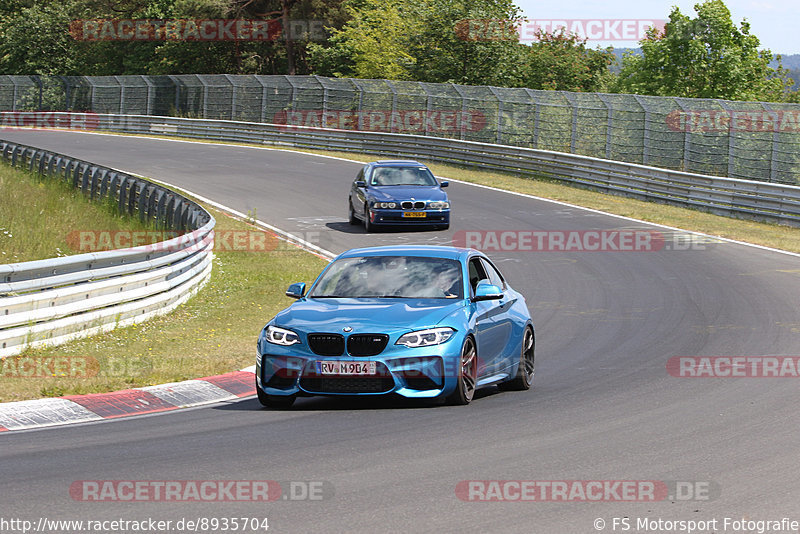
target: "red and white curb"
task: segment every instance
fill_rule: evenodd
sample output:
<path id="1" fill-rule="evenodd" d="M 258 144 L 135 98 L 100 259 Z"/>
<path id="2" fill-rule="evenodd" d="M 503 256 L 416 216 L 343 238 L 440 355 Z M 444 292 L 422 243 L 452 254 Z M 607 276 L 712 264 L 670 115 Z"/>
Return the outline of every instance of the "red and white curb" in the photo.
<path id="1" fill-rule="evenodd" d="M 243 370 L 225 374 L 184 381 L 106 393 L 67 396 L 56 398 L 0 403 L 0 432 L 29 429 L 126 417 L 170 411 L 212 403 L 235 400 L 255 394 L 254 366 Z"/>

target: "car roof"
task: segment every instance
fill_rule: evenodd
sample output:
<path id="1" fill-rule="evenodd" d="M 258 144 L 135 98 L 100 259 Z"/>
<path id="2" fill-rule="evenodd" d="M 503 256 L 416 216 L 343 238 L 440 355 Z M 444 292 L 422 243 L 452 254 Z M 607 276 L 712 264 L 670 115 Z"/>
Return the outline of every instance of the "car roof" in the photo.
<path id="1" fill-rule="evenodd" d="M 394 167 L 407 166 L 426 166 L 414 160 L 380 160 L 371 163 L 368 165 L 377 166 L 390 166 Z"/>
<path id="2" fill-rule="evenodd" d="M 390 245 L 385 246 L 358 248 L 351 249 L 341 254 L 339 258 L 350 257 L 375 256 L 402 256 L 435 257 L 460 260 L 464 260 L 473 254 L 480 254 L 477 250 L 446 246 L 424 245 Z"/>

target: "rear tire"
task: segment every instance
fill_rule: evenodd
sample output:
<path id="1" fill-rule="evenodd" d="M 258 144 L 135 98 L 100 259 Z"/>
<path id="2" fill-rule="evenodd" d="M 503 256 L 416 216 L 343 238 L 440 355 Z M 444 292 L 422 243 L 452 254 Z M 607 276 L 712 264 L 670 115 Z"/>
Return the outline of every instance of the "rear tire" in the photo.
<path id="1" fill-rule="evenodd" d="M 522 391 L 530 389 L 533 382 L 535 370 L 535 359 L 534 355 L 535 349 L 535 341 L 533 329 L 529 326 L 525 330 L 521 351 L 520 361 L 516 376 L 512 380 L 498 384 L 498 389 L 509 391 Z"/>
<path id="2" fill-rule="evenodd" d="M 256 389 L 258 400 L 264 407 L 276 409 L 287 409 L 291 407 L 296 399 L 296 395 L 282 396 L 265 394 L 256 382 Z"/>
<path id="3" fill-rule="evenodd" d="M 477 367 L 478 361 L 475 343 L 472 337 L 467 337 L 462 348 L 460 357 L 458 381 L 456 389 L 446 400 L 447 404 L 454 405 L 466 405 L 470 403 L 474 396 L 477 380 Z"/>

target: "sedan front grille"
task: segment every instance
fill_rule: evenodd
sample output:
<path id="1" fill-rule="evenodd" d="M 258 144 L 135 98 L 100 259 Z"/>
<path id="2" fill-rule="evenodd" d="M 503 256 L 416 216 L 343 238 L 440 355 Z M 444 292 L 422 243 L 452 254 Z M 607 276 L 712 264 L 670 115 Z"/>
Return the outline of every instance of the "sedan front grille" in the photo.
<path id="1" fill-rule="evenodd" d="M 401 205 L 403 209 L 423 209 L 425 206 L 425 202 L 421 201 L 412 202 L 410 201 L 402 201 Z"/>
<path id="2" fill-rule="evenodd" d="M 308 341 L 311 351 L 318 355 L 325 356 L 339 356 L 343 354 L 345 346 L 344 337 L 340 334 L 316 333 L 308 334 Z"/>
<path id="3" fill-rule="evenodd" d="M 347 339 L 347 352 L 352 356 L 368 357 L 380 354 L 385 348 L 388 342 L 389 336 L 385 334 L 352 334 Z"/>

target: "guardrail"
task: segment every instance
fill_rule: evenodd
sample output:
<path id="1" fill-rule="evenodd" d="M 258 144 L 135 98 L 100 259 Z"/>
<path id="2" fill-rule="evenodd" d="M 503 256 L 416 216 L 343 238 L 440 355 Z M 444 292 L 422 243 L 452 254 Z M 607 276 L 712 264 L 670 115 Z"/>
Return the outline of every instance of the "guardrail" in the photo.
<path id="1" fill-rule="evenodd" d="M 68 182 L 94 200 L 111 199 L 122 213 L 137 214 L 141 220 L 153 220 L 160 227 L 185 233 L 167 241 L 143 246 L 20 263 L 0 265 L 0 357 L 17 354 L 27 347 L 61 343 L 68 340 L 140 321 L 172 310 L 190 297 L 208 280 L 212 267 L 215 220 L 205 209 L 183 196 L 146 180 L 67 156 L 0 140 L 0 152 L 4 160 L 15 166 Z"/>
<path id="2" fill-rule="evenodd" d="M 290 147 L 359 152 L 384 156 L 416 158 L 513 173 L 528 177 L 548 177 L 607 193 L 701 209 L 721 215 L 752 219 L 800 227 L 800 187 L 795 186 L 704 175 L 551 151 L 425 136 L 317 128 L 219 120 L 108 114 L 97 116 L 97 129 L 123 133 L 155 134 L 222 141 L 256 143 Z M 71 124 L 66 117 L 62 123 Z"/>

